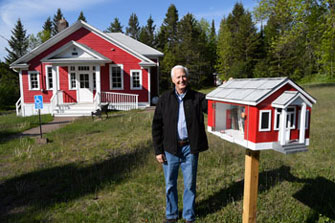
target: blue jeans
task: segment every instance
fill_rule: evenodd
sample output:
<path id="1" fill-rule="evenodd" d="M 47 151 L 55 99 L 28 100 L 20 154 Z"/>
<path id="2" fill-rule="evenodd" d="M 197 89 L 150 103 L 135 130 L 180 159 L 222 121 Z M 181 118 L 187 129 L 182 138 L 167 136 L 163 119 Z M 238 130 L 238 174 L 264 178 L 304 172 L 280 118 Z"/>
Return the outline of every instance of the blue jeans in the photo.
<path id="1" fill-rule="evenodd" d="M 176 156 L 170 153 L 165 152 L 165 156 L 167 161 L 163 166 L 166 186 L 166 219 L 177 219 L 178 215 L 178 201 L 177 186 L 177 182 L 179 167 L 180 166 L 183 174 L 184 184 L 183 207 L 183 218 L 188 221 L 195 221 L 195 209 L 196 187 L 196 180 L 198 160 L 198 154 L 191 154 L 189 145 L 187 145 L 181 148 Z"/>

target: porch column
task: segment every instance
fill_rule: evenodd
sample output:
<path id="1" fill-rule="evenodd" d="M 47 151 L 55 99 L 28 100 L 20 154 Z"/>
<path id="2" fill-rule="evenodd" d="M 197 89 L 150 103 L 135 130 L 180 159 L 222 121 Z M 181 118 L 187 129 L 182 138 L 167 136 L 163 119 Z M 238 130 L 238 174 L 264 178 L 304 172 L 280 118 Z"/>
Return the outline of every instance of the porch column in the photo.
<path id="1" fill-rule="evenodd" d="M 98 94 L 98 101 L 100 105 L 101 102 L 101 78 L 100 65 L 99 65 L 97 66 L 96 67 L 96 94 Z"/>
<path id="2" fill-rule="evenodd" d="M 287 113 L 286 108 L 283 108 L 280 116 L 281 117 L 280 120 L 280 127 L 279 131 L 280 137 L 280 145 L 285 145 L 286 126 L 287 118 Z"/>
<path id="3" fill-rule="evenodd" d="M 59 75 L 57 71 L 58 71 L 58 66 L 54 65 L 52 65 L 52 77 L 54 81 L 53 86 L 53 95 L 56 95 L 59 89 L 60 89 L 59 82 Z M 57 96 L 57 103 L 55 104 L 59 105 L 60 103 L 60 101 L 58 95 Z M 52 110 L 55 108 L 51 108 Z"/>
<path id="4" fill-rule="evenodd" d="M 57 72 L 57 66 L 53 65 L 52 66 L 52 78 L 54 81 L 53 91 L 53 95 L 54 95 L 58 92 L 56 91 L 59 90 L 59 80 Z"/>
<path id="5" fill-rule="evenodd" d="M 151 103 L 151 67 L 148 67 L 147 72 L 148 70 L 148 97 L 149 107 Z"/>
<path id="6" fill-rule="evenodd" d="M 305 130 L 306 114 L 306 104 L 304 101 L 302 104 L 300 115 L 300 124 L 299 128 L 300 126 L 299 137 L 299 143 L 305 143 Z"/>

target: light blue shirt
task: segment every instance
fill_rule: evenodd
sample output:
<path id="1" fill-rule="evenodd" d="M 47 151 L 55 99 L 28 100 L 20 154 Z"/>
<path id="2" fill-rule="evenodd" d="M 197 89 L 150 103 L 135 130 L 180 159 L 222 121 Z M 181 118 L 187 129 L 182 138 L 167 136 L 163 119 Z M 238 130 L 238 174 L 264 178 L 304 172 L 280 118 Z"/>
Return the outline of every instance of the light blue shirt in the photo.
<path id="1" fill-rule="evenodd" d="M 178 136 L 179 140 L 182 140 L 188 138 L 187 127 L 186 123 L 185 114 L 183 103 L 183 98 L 185 97 L 186 93 L 186 91 L 184 94 L 180 94 L 180 95 L 175 91 L 179 104 L 178 125 L 177 123 Z"/>

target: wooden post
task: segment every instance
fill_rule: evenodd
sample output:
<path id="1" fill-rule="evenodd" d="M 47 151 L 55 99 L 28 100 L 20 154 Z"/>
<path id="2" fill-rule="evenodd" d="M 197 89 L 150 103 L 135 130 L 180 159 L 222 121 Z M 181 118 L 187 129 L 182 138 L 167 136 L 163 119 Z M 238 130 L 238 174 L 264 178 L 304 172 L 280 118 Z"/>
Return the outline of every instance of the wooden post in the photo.
<path id="1" fill-rule="evenodd" d="M 255 223 L 256 221 L 257 200 L 258 188 L 259 166 L 259 159 L 260 151 L 253 151 L 249 149 L 246 150 L 245 161 L 245 169 L 244 188 L 243 211 L 243 223 Z"/>

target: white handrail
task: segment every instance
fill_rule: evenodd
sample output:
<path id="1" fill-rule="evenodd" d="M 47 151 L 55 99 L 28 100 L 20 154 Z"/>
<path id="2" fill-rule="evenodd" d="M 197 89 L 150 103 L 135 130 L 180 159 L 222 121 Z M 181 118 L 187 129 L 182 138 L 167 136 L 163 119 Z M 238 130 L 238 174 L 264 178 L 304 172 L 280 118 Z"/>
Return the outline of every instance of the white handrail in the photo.
<path id="1" fill-rule="evenodd" d="M 21 111 L 22 113 L 22 106 L 21 101 L 22 103 L 21 96 L 17 101 L 15 105 L 16 105 L 16 112 L 17 116 L 21 116 L 22 115 Z"/>
<path id="2" fill-rule="evenodd" d="M 138 109 L 138 95 L 136 94 L 126 94 L 122 93 L 106 92 L 101 92 L 101 102 L 105 103 L 109 103 L 109 108 L 117 110 L 126 110 Z"/>
<path id="3" fill-rule="evenodd" d="M 59 90 L 51 97 L 50 101 L 51 107 L 51 114 L 54 115 L 56 108 L 59 107 L 60 109 L 60 105 L 63 104 L 63 91 Z"/>
<path id="4" fill-rule="evenodd" d="M 58 95 L 57 92 L 51 97 L 50 101 L 51 107 L 51 114 L 54 115 L 55 110 L 57 106 Z"/>

